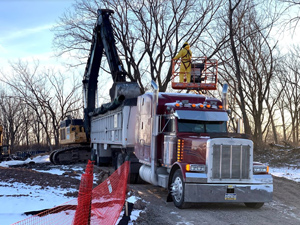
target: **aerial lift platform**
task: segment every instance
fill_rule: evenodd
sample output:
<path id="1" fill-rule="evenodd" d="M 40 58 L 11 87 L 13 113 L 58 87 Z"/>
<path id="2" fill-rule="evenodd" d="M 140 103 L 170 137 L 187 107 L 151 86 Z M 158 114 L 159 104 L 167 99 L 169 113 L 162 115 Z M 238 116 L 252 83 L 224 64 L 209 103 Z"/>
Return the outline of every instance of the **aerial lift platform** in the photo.
<path id="1" fill-rule="evenodd" d="M 191 57 L 191 79 L 190 83 L 186 83 L 186 77 L 187 73 L 183 71 L 184 77 L 184 82 L 179 82 L 181 59 L 177 60 L 173 59 L 172 62 L 172 75 L 171 84 L 173 89 L 177 89 L 198 90 L 217 90 L 217 84 L 218 78 L 217 80 L 218 70 L 218 61 L 214 59 L 209 59 L 206 57 Z"/>

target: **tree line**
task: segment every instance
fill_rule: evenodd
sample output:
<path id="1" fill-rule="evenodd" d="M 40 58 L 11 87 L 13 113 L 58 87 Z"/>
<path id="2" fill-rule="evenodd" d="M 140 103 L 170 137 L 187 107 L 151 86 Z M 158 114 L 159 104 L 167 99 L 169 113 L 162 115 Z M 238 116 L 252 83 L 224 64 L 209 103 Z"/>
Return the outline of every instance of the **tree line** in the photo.
<path id="1" fill-rule="evenodd" d="M 73 115 L 76 117 L 81 117 L 81 95 L 79 82 L 73 77 L 65 77 L 63 74 L 52 69 L 41 69 L 37 61 L 35 65 L 33 65 L 19 61 L 11 64 L 12 70 L 12 78 L 6 78 L 2 79 L 2 85 L 0 95 L 0 121 L 4 129 L 4 143 L 9 144 L 12 151 L 18 150 L 18 147 L 23 146 L 28 149 L 33 146 L 39 147 L 46 146 L 50 150 L 59 146 L 59 130 L 60 122 L 69 115 Z"/>
<path id="2" fill-rule="evenodd" d="M 284 32 L 294 33 L 300 18 L 292 14 L 300 9 L 298 1 L 273 0 L 263 1 L 221 0 L 137 0 L 133 1 L 123 0 L 77 0 L 75 4 L 62 15 L 53 30 L 55 35 L 54 42 L 57 58 L 69 52 L 73 60 L 68 66 L 73 67 L 85 64 L 89 53 L 93 30 L 99 8 L 108 8 L 114 10 L 111 20 L 119 54 L 128 73 L 128 80 L 138 82 L 143 93 L 150 88 L 150 81 L 155 79 L 161 92 L 168 91 L 171 77 L 171 61 L 186 40 L 190 45 L 194 56 L 205 56 L 218 60 L 219 86 L 227 82 L 230 88 L 229 105 L 231 110 L 230 125 L 235 130 L 235 119 L 243 118 L 245 133 L 251 135 L 256 148 L 263 148 L 266 143 L 291 143 L 295 145 L 299 144 L 299 110 L 298 103 L 300 95 L 298 80 L 300 60 L 299 46 L 288 49 L 278 37 Z M 80 78 L 68 77 L 57 71 L 41 69 L 38 65 L 29 65 L 24 62 L 16 62 L 11 65 L 13 79 L 3 79 L 0 103 L 0 119 L 5 129 L 5 140 L 12 146 L 44 143 L 51 148 L 59 146 L 59 123 L 69 114 L 82 119 L 82 103 Z M 108 72 L 105 60 L 101 64 L 101 73 Z M 218 93 L 207 93 L 218 97 Z M 100 83 L 100 88 L 106 88 Z"/>

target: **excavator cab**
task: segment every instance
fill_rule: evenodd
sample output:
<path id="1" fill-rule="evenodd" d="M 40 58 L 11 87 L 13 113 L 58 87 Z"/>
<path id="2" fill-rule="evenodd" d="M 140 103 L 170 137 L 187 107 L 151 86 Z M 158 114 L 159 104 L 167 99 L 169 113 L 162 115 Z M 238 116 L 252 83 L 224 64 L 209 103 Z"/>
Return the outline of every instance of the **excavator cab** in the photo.
<path id="1" fill-rule="evenodd" d="M 83 125 L 83 120 L 81 119 L 76 119 L 68 118 L 60 123 L 60 144 L 65 145 L 73 144 L 77 144 L 86 143 L 87 142 L 86 137 L 86 136 Z"/>
<path id="2" fill-rule="evenodd" d="M 187 72 L 183 72 L 180 72 L 181 60 L 172 60 L 172 77 L 171 82 L 173 90 L 174 89 L 200 90 L 216 90 L 217 84 L 217 60 L 211 59 L 207 59 L 207 57 L 192 57 L 191 62 L 191 70 L 190 72 L 191 78 L 189 83 L 186 82 L 187 78 Z M 183 73 L 184 82 L 180 82 L 179 79 L 181 73 Z"/>

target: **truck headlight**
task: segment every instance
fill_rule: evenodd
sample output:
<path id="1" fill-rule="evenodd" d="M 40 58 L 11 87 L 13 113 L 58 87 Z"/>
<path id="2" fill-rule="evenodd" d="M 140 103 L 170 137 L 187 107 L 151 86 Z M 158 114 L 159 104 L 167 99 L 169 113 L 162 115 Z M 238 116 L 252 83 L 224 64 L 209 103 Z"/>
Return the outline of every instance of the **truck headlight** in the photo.
<path id="1" fill-rule="evenodd" d="M 253 173 L 256 174 L 268 174 L 269 172 L 269 166 L 264 165 L 261 165 L 257 166 L 253 166 Z"/>
<path id="2" fill-rule="evenodd" d="M 206 170 L 206 166 L 202 164 L 187 164 L 186 167 L 186 171 L 197 172 L 205 172 Z"/>

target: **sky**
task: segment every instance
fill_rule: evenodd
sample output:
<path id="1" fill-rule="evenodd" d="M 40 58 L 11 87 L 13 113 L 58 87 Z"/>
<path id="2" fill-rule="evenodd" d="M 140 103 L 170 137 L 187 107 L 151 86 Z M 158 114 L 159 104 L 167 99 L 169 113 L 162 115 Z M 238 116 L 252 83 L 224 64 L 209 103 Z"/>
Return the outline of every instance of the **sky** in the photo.
<path id="1" fill-rule="evenodd" d="M 0 69 L 6 69 L 8 61 L 16 61 L 19 59 L 29 60 L 38 59 L 46 65 L 50 63 L 53 64 L 57 63 L 53 57 L 52 41 L 54 35 L 50 30 L 58 21 L 60 16 L 64 13 L 66 9 L 71 7 L 75 0 L 0 0 L 0 28 L 1 32 L 0 39 Z M 281 32 L 275 31 L 274 35 L 278 36 L 277 41 L 278 39 L 285 44 L 290 44 L 291 40 L 295 41 L 299 44 L 297 35 L 292 36 L 286 32 Z"/>
<path id="2" fill-rule="evenodd" d="M 20 59 L 28 61 L 35 60 L 39 60 L 43 65 L 60 63 L 53 57 L 52 41 L 54 34 L 50 30 L 58 21 L 60 16 L 64 13 L 67 8 L 71 7 L 75 0 L 0 0 L 0 28 L 1 32 L 0 39 L 0 70 L 6 71 L 8 66 L 8 61 L 14 62 Z"/>
<path id="3" fill-rule="evenodd" d="M 50 64 L 54 64 L 57 63 L 53 57 L 52 41 L 54 34 L 50 30 L 58 21 L 61 15 L 77 1 L 74 0 L 0 0 L 0 28 L 1 32 L 0 39 L 0 69 L 6 69 L 8 61 L 16 61 L 19 59 L 29 60 L 38 59 L 47 66 L 46 62 L 50 60 Z M 274 37 L 276 35 L 279 40 L 284 44 L 289 44 L 293 42 L 300 44 L 297 37 L 297 28 L 296 32 L 293 36 L 287 32 L 282 32 L 274 31 Z"/>

